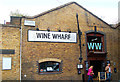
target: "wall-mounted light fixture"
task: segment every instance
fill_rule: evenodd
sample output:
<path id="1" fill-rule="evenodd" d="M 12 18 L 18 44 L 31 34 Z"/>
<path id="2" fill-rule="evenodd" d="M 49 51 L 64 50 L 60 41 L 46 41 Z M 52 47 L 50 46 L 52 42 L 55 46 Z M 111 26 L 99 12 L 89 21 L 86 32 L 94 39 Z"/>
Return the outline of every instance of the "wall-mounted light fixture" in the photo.
<path id="1" fill-rule="evenodd" d="M 61 32 L 60 28 L 58 31 L 59 32 Z"/>
<path id="2" fill-rule="evenodd" d="M 67 29 L 67 32 L 71 33 L 71 30 L 69 29 Z"/>
<path id="3" fill-rule="evenodd" d="M 36 30 L 39 31 L 39 28 L 37 26 Z"/>
<path id="4" fill-rule="evenodd" d="M 81 56 L 79 59 L 80 64 L 81 63 L 83 58 Z"/>
<path id="5" fill-rule="evenodd" d="M 114 66 L 116 66 L 116 62 L 114 62 Z"/>
<path id="6" fill-rule="evenodd" d="M 60 27 L 58 28 L 58 32 L 61 32 Z"/>
<path id="7" fill-rule="evenodd" d="M 115 66 L 114 71 L 114 73 L 117 73 L 117 68 Z"/>
<path id="8" fill-rule="evenodd" d="M 117 73 L 116 62 L 114 62 L 114 73 Z"/>
<path id="9" fill-rule="evenodd" d="M 49 26 L 47 29 L 48 33 L 50 30 Z"/>
<path id="10" fill-rule="evenodd" d="M 87 70 L 88 72 L 88 65 L 89 67 L 88 61 L 85 61 L 86 72 Z"/>
<path id="11" fill-rule="evenodd" d="M 79 74 L 81 74 L 81 70 L 83 67 L 83 65 L 81 64 L 77 64 L 78 75 Z"/>
<path id="12" fill-rule="evenodd" d="M 83 67 L 83 64 L 77 64 L 77 68 L 80 69 L 84 68 Z"/>

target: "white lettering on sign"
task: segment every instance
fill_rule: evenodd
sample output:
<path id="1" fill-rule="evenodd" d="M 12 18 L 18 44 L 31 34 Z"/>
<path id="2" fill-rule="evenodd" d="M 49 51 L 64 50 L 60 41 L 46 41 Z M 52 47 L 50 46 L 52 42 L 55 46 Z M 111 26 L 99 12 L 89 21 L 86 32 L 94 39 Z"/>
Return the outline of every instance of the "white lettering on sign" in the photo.
<path id="1" fill-rule="evenodd" d="M 62 32 L 54 32 L 42 31 L 28 30 L 28 41 L 41 41 L 45 42 L 43 41 L 48 42 L 69 42 L 76 43 L 77 41 L 77 34 L 76 33 Z"/>
<path id="2" fill-rule="evenodd" d="M 90 49 L 94 50 L 94 48 L 97 50 L 101 50 L 102 48 L 102 43 L 93 43 L 89 42 L 91 43 L 87 43 L 89 51 Z"/>

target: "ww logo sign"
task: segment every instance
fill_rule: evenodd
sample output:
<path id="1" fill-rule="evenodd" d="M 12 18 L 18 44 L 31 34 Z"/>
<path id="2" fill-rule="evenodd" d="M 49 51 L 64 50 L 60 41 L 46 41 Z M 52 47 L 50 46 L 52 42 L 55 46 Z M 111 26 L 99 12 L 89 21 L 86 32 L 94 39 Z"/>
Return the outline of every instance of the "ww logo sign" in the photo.
<path id="1" fill-rule="evenodd" d="M 96 49 L 97 50 L 101 50 L 102 48 L 102 43 L 87 43 L 89 51 L 91 48 L 92 50 Z"/>

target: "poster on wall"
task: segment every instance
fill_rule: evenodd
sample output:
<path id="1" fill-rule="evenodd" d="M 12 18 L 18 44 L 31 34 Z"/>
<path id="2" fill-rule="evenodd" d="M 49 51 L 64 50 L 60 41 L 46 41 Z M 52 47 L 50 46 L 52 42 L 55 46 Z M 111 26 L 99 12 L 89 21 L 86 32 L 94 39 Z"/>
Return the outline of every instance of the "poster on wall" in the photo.
<path id="1" fill-rule="evenodd" d="M 106 72 L 98 72 L 99 81 L 105 81 L 106 79 Z"/>
<path id="2" fill-rule="evenodd" d="M 10 70 L 11 68 L 11 59 L 13 58 L 9 57 L 3 57 L 2 68 L 4 70 Z"/>
<path id="3" fill-rule="evenodd" d="M 25 26 L 35 26 L 35 21 L 27 20 L 25 20 L 24 23 Z"/>
<path id="4" fill-rule="evenodd" d="M 32 41 L 43 42 L 62 42 L 75 43 L 77 42 L 77 34 L 76 33 L 62 32 L 58 32 L 48 31 L 50 32 L 46 31 L 40 31 L 32 30 L 28 30 L 28 41 Z"/>

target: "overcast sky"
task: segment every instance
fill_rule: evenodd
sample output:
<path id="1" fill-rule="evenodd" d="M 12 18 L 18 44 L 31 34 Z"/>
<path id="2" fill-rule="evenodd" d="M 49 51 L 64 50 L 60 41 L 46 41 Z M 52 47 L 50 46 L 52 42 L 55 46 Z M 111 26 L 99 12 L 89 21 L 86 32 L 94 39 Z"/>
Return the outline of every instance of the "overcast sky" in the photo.
<path id="1" fill-rule="evenodd" d="M 10 20 L 10 13 L 11 11 L 16 12 L 14 11 L 18 10 L 21 12 L 19 13 L 25 14 L 31 16 L 33 16 L 41 13 L 45 11 L 49 10 L 53 8 L 55 8 L 61 5 L 63 5 L 69 2 L 75 1 L 76 2 L 97 16 L 102 19 L 109 24 L 117 23 L 118 19 L 118 3 L 120 0 L 0 0 L 0 23 L 4 24 L 4 20 L 6 20 L 8 23 Z"/>

